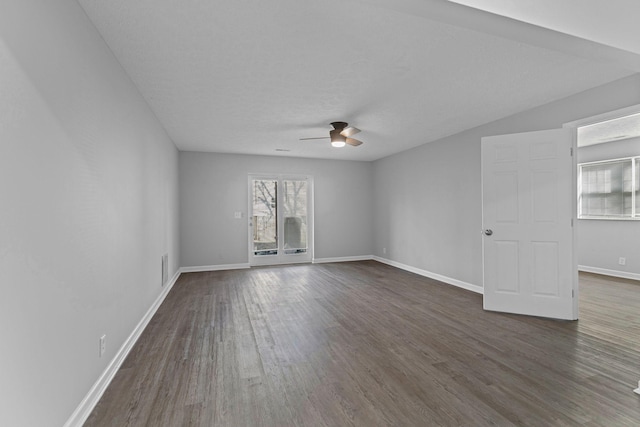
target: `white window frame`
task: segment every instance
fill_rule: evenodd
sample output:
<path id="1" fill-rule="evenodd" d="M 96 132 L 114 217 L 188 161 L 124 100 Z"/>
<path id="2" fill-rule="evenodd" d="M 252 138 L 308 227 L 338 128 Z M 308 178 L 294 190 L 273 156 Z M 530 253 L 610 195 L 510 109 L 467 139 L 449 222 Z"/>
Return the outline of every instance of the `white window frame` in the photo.
<path id="1" fill-rule="evenodd" d="M 636 165 L 640 160 L 640 156 L 634 156 L 628 157 L 593 161 L 578 164 L 578 177 L 577 181 L 578 187 L 578 219 L 599 220 L 620 220 L 624 221 L 635 220 L 640 220 L 640 207 L 637 203 L 638 201 L 636 195 L 638 188 L 636 188 L 637 178 L 637 174 L 640 173 Z M 584 215 L 582 212 L 582 170 L 583 166 L 591 166 L 601 164 L 618 163 L 631 161 L 631 212 L 630 216 L 620 216 L 616 217 L 612 216 L 590 215 Z"/>

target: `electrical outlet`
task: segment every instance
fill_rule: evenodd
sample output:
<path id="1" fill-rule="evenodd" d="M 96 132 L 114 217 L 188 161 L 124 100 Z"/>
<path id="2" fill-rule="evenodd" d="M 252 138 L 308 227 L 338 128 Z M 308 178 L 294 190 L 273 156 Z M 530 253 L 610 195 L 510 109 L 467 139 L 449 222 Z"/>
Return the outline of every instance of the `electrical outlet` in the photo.
<path id="1" fill-rule="evenodd" d="M 235 211 L 234 214 L 234 218 L 237 219 L 241 219 L 242 217 L 242 212 L 240 211 Z"/>
<path id="2" fill-rule="evenodd" d="M 623 267 L 626 263 L 626 258 L 624 257 L 620 257 L 618 263 L 620 264 L 618 265 L 623 265 Z"/>
<path id="3" fill-rule="evenodd" d="M 106 350 L 106 334 L 100 337 L 100 343 L 99 356 L 102 357 Z"/>
<path id="4" fill-rule="evenodd" d="M 383 254 L 386 254 L 387 252 L 387 251 L 386 247 L 382 249 Z"/>

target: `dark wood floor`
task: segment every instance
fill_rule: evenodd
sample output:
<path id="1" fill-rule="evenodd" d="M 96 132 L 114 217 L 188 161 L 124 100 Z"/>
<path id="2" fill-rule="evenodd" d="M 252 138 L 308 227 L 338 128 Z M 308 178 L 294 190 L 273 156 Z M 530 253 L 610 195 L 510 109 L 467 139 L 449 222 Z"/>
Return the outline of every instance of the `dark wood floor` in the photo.
<path id="1" fill-rule="evenodd" d="M 632 392 L 640 378 L 640 285 L 631 281 L 581 273 L 581 321 L 565 322 L 482 311 L 482 296 L 372 261 L 345 263 L 256 268 L 245 270 L 183 274 L 148 326 L 88 420 L 87 426 L 354 426 L 640 426 L 640 396 Z"/>

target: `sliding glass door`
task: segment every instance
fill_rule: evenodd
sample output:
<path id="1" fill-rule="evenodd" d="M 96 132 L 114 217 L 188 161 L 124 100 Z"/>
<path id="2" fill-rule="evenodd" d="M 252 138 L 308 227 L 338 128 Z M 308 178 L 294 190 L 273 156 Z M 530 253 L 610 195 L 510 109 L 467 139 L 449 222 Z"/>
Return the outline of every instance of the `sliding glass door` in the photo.
<path id="1" fill-rule="evenodd" d="M 256 175 L 249 175 L 250 198 L 249 205 L 249 256 L 251 265 L 264 265 L 311 262 L 312 257 L 312 181 L 310 177 L 269 176 Z"/>

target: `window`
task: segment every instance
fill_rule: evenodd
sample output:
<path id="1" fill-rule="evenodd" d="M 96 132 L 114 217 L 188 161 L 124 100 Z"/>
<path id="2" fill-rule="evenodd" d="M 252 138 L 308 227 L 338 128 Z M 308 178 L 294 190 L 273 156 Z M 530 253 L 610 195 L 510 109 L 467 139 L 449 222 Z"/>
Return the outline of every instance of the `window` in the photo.
<path id="1" fill-rule="evenodd" d="M 626 158 L 579 164 L 578 217 L 585 219 L 640 219 L 640 170 L 640 157 Z"/>

